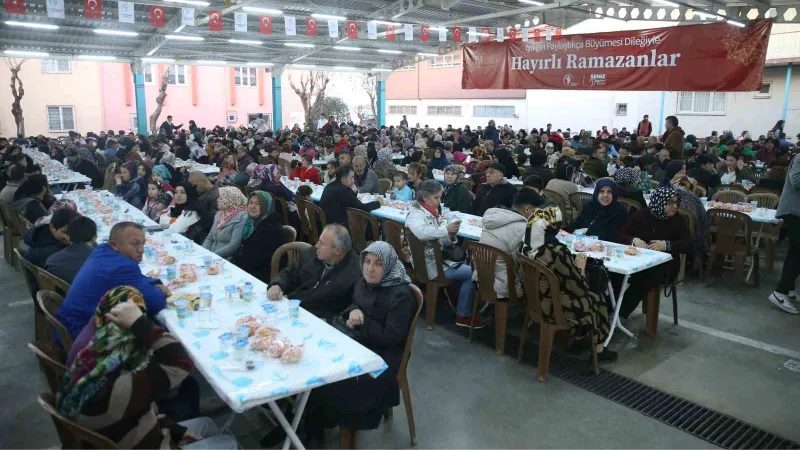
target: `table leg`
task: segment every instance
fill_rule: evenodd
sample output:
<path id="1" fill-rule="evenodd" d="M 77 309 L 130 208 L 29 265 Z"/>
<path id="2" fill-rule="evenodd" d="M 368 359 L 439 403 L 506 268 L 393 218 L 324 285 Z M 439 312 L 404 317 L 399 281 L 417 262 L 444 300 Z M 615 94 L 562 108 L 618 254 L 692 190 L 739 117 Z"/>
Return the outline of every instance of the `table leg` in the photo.
<path id="1" fill-rule="evenodd" d="M 764 224 L 763 223 L 759 223 L 759 227 L 754 244 L 754 248 L 758 248 L 760 244 L 760 239 L 762 232 Z M 751 265 L 745 278 L 745 282 L 748 282 L 752 274 L 755 265 L 754 262 Z M 755 258 L 755 256 L 752 257 Z"/>
<path id="2" fill-rule="evenodd" d="M 233 434 L 230 430 L 235 419 L 238 414 L 234 411 L 231 411 L 229 416 L 221 428 L 220 432 L 227 434 Z"/>
<path id="3" fill-rule="evenodd" d="M 626 329 L 620 322 L 619 317 L 620 310 L 625 293 L 629 285 L 629 281 L 630 275 L 626 274 L 623 279 L 621 288 L 619 298 L 615 299 L 613 288 L 609 280 L 608 286 L 608 290 L 614 310 L 612 321 L 609 328 L 609 334 L 607 338 L 603 343 L 604 347 L 607 347 L 611 339 L 616 328 L 618 328 L 630 337 L 634 337 L 633 333 Z"/>
<path id="4" fill-rule="evenodd" d="M 268 404 L 273 414 L 285 431 L 286 431 L 287 435 L 282 448 L 286 450 L 290 449 L 290 442 L 294 445 L 296 449 L 301 450 L 305 449 L 295 432 L 298 426 L 310 394 L 311 390 L 309 390 L 299 394 L 300 400 L 294 414 L 294 415 L 291 425 L 287 420 L 275 401 L 269 401 Z"/>

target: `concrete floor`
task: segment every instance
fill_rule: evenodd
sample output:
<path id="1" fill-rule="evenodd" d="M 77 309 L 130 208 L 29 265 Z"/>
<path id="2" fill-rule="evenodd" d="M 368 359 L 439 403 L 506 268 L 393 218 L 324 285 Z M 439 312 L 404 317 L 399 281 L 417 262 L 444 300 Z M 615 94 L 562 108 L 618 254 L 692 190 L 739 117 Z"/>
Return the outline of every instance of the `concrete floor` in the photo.
<path id="1" fill-rule="evenodd" d="M 427 332 L 420 324 L 409 369 L 419 448 L 709 448 L 709 443 L 550 376 L 546 383 L 535 382 L 535 368 L 507 357 L 496 357 L 492 349 L 473 343 L 441 327 Z M 671 299 L 663 299 L 661 310 L 663 317 L 657 337 L 615 338 L 612 345 L 620 349 L 620 361 L 606 368 L 735 417 L 796 441 L 800 441 L 797 414 L 800 392 L 800 319 L 773 308 L 766 299 L 776 280 L 777 273 L 762 276 L 762 288 L 735 286 L 728 273 L 709 288 L 698 282 L 688 283 L 679 290 L 681 327 L 672 326 Z M 45 448 L 60 445 L 50 418 L 37 406 L 36 395 L 48 389 L 35 359 L 26 345 L 32 338 L 33 306 L 20 273 L 0 262 L 0 283 L 6 292 L 0 307 L 0 397 L 4 403 L 0 413 L 0 447 Z M 408 448 L 409 438 L 405 412 L 402 406 L 395 409 L 393 420 L 359 436 L 360 448 Z M 238 417 L 232 428 L 245 448 L 257 448 L 259 438 L 272 427 L 259 413 L 252 411 Z M 207 386 L 203 390 L 202 409 L 221 423 L 228 416 L 225 407 Z M 643 316 L 633 315 L 629 321 L 632 330 L 644 328 Z M 326 447 L 338 447 L 337 434 L 328 432 Z"/>

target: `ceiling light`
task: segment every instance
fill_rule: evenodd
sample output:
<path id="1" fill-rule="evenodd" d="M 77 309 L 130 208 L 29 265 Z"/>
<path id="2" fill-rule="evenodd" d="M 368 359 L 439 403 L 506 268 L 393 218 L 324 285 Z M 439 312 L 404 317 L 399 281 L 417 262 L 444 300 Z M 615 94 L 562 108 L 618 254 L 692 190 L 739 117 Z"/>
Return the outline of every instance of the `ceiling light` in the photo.
<path id="1" fill-rule="evenodd" d="M 356 70 L 356 68 L 351 66 L 334 66 L 333 69 L 336 70 Z"/>
<path id="2" fill-rule="evenodd" d="M 167 39 L 174 40 L 195 41 L 203 41 L 204 39 L 205 38 L 199 36 L 179 35 L 169 34 L 164 36 Z"/>
<path id="3" fill-rule="evenodd" d="M 50 24 L 39 23 L 29 22 L 9 21 L 5 21 L 5 24 L 10 26 L 32 28 L 37 29 L 41 29 L 54 30 L 59 28 L 59 26 Z"/>
<path id="4" fill-rule="evenodd" d="M 255 40 L 247 40 L 233 39 L 229 39 L 228 42 L 231 43 L 237 44 L 256 45 L 261 45 L 264 43 L 263 42 Z"/>
<path id="5" fill-rule="evenodd" d="M 8 55 L 17 56 L 41 57 L 46 57 L 50 55 L 45 52 L 26 51 L 20 50 L 5 50 L 4 53 Z"/>
<path id="6" fill-rule="evenodd" d="M 373 72 L 392 72 L 392 69 L 382 68 L 374 68 L 370 70 Z"/>
<path id="7" fill-rule="evenodd" d="M 94 29 L 95 34 L 108 35 L 120 36 L 133 37 L 138 36 L 137 32 L 106 29 Z"/>
<path id="8" fill-rule="evenodd" d="M 333 46 L 334 49 L 344 51 L 360 51 L 363 49 L 359 47 L 341 46 Z"/>
<path id="9" fill-rule="evenodd" d="M 435 53 L 430 53 L 418 52 L 417 55 L 425 57 L 438 57 L 439 55 Z"/>
<path id="10" fill-rule="evenodd" d="M 727 23 L 739 27 L 745 27 L 745 24 L 741 22 L 730 19 L 727 19 Z"/>
<path id="11" fill-rule="evenodd" d="M 539 1 L 533 0 L 517 0 L 521 3 L 529 4 L 539 6 L 543 6 L 544 4 L 544 3 Z"/>
<path id="12" fill-rule="evenodd" d="M 208 7 L 210 4 L 209 2 L 193 0 L 163 0 L 166 2 L 185 4 L 204 7 Z"/>
<path id="13" fill-rule="evenodd" d="M 377 24 L 391 25 L 395 26 L 399 26 L 401 24 L 398 22 L 394 22 L 379 20 L 373 20 L 372 22 L 376 23 Z"/>
<path id="14" fill-rule="evenodd" d="M 380 49 L 376 51 L 380 52 L 378 53 L 395 54 L 400 54 L 403 52 L 399 50 Z"/>
<path id="15" fill-rule="evenodd" d="M 245 65 L 249 66 L 258 67 L 270 67 L 274 65 L 273 63 L 261 62 L 249 62 Z"/>
<path id="16" fill-rule="evenodd" d="M 79 54 L 81 55 L 76 56 L 80 59 L 87 60 L 109 61 L 114 60 L 117 58 L 115 56 L 103 55 Z"/>
<path id="17" fill-rule="evenodd" d="M 520 24 L 515 24 L 514 27 L 516 29 L 520 29 L 522 25 Z"/>
<path id="18" fill-rule="evenodd" d="M 524 22 L 524 26 L 527 27 L 529 27 L 530 23 L 530 21 L 529 20 L 525 20 Z"/>
<path id="19" fill-rule="evenodd" d="M 142 58 L 142 62 L 155 63 L 174 63 L 176 59 L 168 58 Z"/>
<path id="20" fill-rule="evenodd" d="M 242 8 L 243 11 L 250 12 L 259 13 L 269 15 L 279 15 L 283 14 L 283 11 L 275 9 L 272 9 L 246 6 Z"/>
<path id="21" fill-rule="evenodd" d="M 698 16 L 702 19 L 716 19 L 718 15 L 711 13 L 709 13 L 701 11 L 697 11 L 693 13 Z"/>
<path id="22" fill-rule="evenodd" d="M 680 5 L 674 2 L 667 0 L 653 0 L 654 2 L 667 6 L 671 7 L 676 8 L 680 7 Z"/>
<path id="23" fill-rule="evenodd" d="M 305 48 L 314 48 L 314 44 L 301 43 L 287 42 L 283 44 L 285 45 L 284 46 L 290 47 Z"/>
<path id="24" fill-rule="evenodd" d="M 309 64 L 292 64 L 291 66 L 295 68 L 315 68 L 316 66 L 317 65 Z"/>
<path id="25" fill-rule="evenodd" d="M 343 21 L 347 20 L 347 18 L 343 16 L 332 15 L 326 14 L 313 13 L 311 16 L 318 19 L 335 20 Z"/>
<path id="26" fill-rule="evenodd" d="M 227 64 L 227 62 L 222 60 L 197 60 L 196 59 L 195 64 L 208 65 L 222 65 Z"/>

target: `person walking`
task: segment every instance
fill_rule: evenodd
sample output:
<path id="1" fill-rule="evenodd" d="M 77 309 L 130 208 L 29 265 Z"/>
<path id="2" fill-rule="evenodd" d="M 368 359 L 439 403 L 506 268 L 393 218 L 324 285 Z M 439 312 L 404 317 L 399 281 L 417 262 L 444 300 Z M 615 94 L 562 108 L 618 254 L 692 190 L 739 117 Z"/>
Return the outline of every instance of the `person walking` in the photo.
<path id="1" fill-rule="evenodd" d="M 796 280 L 800 272 L 800 162 L 797 155 L 791 160 L 775 217 L 783 220 L 788 234 L 789 248 L 783 265 L 781 277 L 776 288 L 769 296 L 770 301 L 785 312 L 792 314 L 800 314 L 791 301 L 796 300 L 795 291 Z"/>

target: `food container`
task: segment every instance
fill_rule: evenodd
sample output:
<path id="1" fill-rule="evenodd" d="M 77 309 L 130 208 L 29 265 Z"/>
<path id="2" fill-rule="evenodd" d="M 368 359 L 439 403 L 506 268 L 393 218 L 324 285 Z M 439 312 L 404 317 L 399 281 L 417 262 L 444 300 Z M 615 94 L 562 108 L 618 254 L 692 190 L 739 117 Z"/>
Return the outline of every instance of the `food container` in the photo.
<path id="1" fill-rule="evenodd" d="M 184 300 L 176 300 L 174 303 L 178 319 L 184 319 L 188 318 L 189 314 L 188 305 L 188 301 Z"/>
<path id="2" fill-rule="evenodd" d="M 288 300 L 288 307 L 289 315 L 291 319 L 295 320 L 299 318 L 299 309 L 301 301 L 297 299 L 290 299 L 292 300 Z"/>

